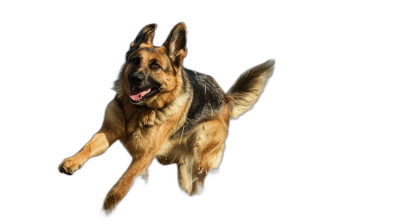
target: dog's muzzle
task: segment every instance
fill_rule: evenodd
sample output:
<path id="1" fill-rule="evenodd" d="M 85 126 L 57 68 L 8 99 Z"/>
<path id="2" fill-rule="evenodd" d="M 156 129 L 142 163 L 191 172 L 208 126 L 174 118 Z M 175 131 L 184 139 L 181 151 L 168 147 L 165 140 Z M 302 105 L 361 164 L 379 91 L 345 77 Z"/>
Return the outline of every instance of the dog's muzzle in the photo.
<path id="1" fill-rule="evenodd" d="M 141 73 L 133 73 L 128 76 L 128 80 L 131 86 L 141 86 L 145 79 L 145 75 Z"/>
<path id="2" fill-rule="evenodd" d="M 160 84 L 150 77 L 145 75 L 141 73 L 133 73 L 128 76 L 128 79 L 130 87 L 129 98 L 131 102 L 135 104 L 143 102 L 145 99 L 157 93 L 159 89 L 160 85 Z"/>

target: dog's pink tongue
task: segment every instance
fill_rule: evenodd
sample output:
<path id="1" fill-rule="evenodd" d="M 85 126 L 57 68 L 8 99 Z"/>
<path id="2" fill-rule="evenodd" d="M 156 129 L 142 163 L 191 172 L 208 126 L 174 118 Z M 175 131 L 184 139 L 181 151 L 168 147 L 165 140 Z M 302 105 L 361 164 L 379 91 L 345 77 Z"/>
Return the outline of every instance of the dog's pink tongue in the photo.
<path id="1" fill-rule="evenodd" d="M 133 87 L 135 88 L 131 91 L 130 92 L 130 98 L 135 101 L 137 101 L 143 98 L 147 93 L 151 91 L 151 88 L 144 90 L 138 90 L 140 89 Z"/>

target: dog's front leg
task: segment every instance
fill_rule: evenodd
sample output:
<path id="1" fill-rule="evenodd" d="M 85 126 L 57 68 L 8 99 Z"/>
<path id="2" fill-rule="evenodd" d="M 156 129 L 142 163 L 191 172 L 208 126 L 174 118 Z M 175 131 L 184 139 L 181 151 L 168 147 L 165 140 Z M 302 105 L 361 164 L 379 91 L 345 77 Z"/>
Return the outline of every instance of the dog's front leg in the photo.
<path id="1" fill-rule="evenodd" d="M 128 191 L 133 182 L 134 178 L 138 175 L 144 172 L 151 163 L 155 155 L 155 151 L 152 152 L 148 151 L 143 151 L 141 154 L 134 157 L 132 162 L 124 174 L 108 193 L 104 202 L 103 208 L 109 213 L 116 205 L 125 195 Z"/>
<path id="2" fill-rule="evenodd" d="M 103 208 L 109 213 L 125 195 L 132 184 L 135 177 L 145 172 L 147 168 L 151 163 L 154 157 L 159 154 L 160 149 L 161 149 L 174 125 L 178 119 L 180 114 L 177 113 L 166 122 L 162 124 L 148 127 L 144 126 L 143 128 L 138 125 L 135 129 L 133 134 L 127 137 L 125 144 L 125 146 L 133 158 L 132 162 L 124 174 L 108 193 L 104 202 Z"/>
<path id="3" fill-rule="evenodd" d="M 78 169 L 91 157 L 102 154 L 105 150 L 109 147 L 110 143 L 107 137 L 108 136 L 109 136 L 108 132 L 104 132 L 100 131 L 99 132 L 95 134 L 92 138 L 83 148 L 83 149 L 73 156 L 65 159 L 64 160 L 59 167 L 59 171 L 66 174 L 71 175 Z"/>
<path id="4" fill-rule="evenodd" d="M 101 154 L 106 151 L 107 148 L 117 140 L 124 137 L 125 119 L 122 109 L 115 100 L 112 100 L 107 107 L 104 121 L 102 127 L 83 148 L 83 149 L 73 156 L 65 159 L 59 167 L 60 172 L 71 175 L 78 169 L 90 158 Z"/>

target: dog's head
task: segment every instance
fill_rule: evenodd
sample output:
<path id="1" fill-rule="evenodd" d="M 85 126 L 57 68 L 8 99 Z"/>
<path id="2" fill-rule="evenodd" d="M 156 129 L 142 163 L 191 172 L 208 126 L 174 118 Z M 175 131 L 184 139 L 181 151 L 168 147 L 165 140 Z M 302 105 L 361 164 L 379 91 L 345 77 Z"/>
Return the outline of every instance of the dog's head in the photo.
<path id="1" fill-rule="evenodd" d="M 161 108 L 165 105 L 171 103 L 178 95 L 182 86 L 182 76 L 181 71 L 183 60 L 187 53 L 186 46 L 186 28 L 183 23 L 179 23 L 173 28 L 164 44 L 160 47 L 153 46 L 152 42 L 154 35 L 156 24 L 151 24 L 144 27 L 137 36 L 126 55 L 126 61 L 121 78 L 123 85 L 124 96 L 129 98 L 130 102 L 136 105 L 146 105 L 151 108 Z"/>

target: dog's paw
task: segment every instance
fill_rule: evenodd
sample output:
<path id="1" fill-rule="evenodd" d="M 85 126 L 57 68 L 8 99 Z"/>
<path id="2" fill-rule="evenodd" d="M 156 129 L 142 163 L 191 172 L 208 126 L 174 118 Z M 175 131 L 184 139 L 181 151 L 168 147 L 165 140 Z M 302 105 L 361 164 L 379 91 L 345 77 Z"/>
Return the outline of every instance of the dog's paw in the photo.
<path id="1" fill-rule="evenodd" d="M 72 158 L 68 158 L 64 160 L 59 167 L 59 171 L 68 175 L 72 175 L 77 169 L 82 168 L 80 167 L 84 164 L 83 163 L 78 161 L 78 160 Z"/>
<path id="2" fill-rule="evenodd" d="M 108 213 L 109 213 L 114 209 L 117 204 L 123 197 L 120 192 L 119 192 L 113 188 L 110 191 L 107 195 L 103 205 L 103 209 Z"/>

